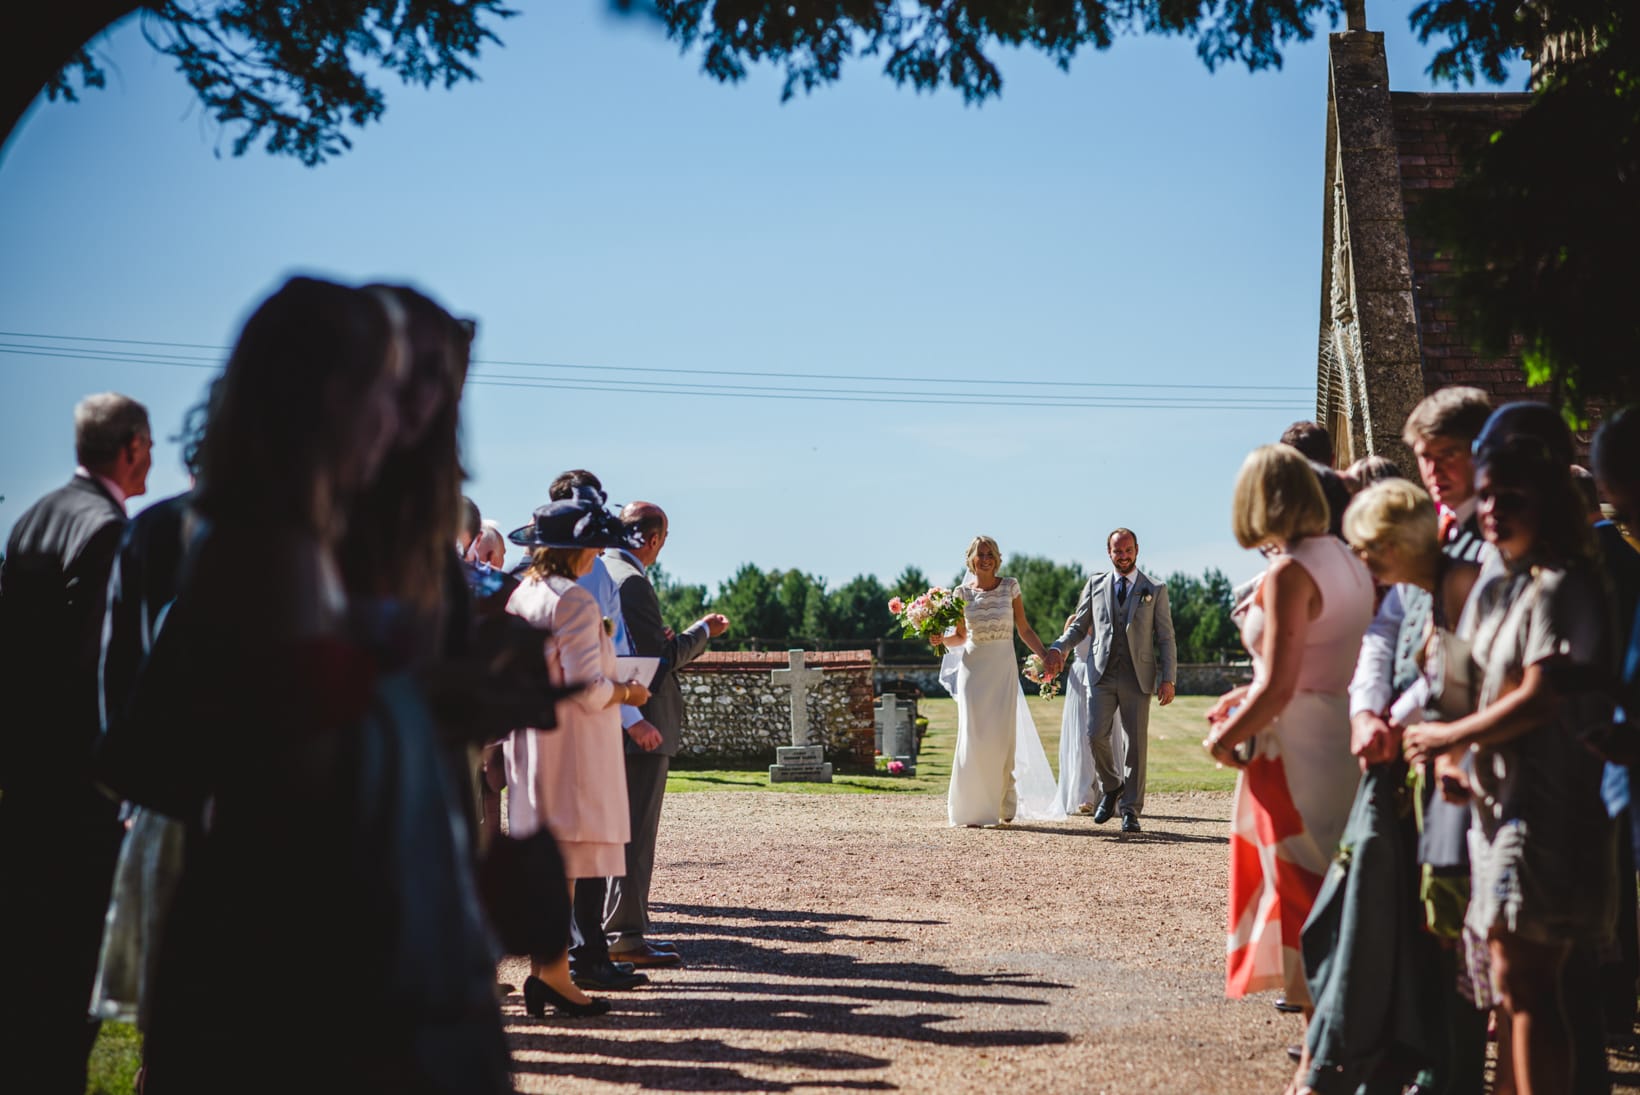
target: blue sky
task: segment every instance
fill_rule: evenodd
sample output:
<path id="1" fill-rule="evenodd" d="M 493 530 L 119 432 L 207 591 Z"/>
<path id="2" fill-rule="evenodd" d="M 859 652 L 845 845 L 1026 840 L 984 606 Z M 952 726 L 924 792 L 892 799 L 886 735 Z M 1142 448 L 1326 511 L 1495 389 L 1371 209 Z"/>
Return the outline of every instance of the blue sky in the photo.
<path id="1" fill-rule="evenodd" d="M 1031 53 L 1004 53 L 1004 96 L 980 108 L 895 87 L 870 57 L 850 66 L 839 85 L 781 105 L 777 73 L 719 86 L 647 23 L 607 17 L 601 0 L 560 0 L 511 19 L 477 65 L 482 81 L 446 92 L 390 86 L 384 121 L 355 135 L 354 150 L 314 170 L 254 150 L 237 159 L 178 74 L 126 24 L 99 43 L 110 84 L 73 105 L 36 103 L 0 163 L 0 346 L 51 344 L 19 333 L 228 346 L 249 308 L 291 273 L 412 283 L 480 323 L 479 358 L 535 364 L 479 366 L 474 378 L 529 377 L 530 387 L 474 383 L 463 403 L 472 497 L 506 528 L 523 522 L 560 469 L 592 467 L 618 500 L 649 498 L 668 509 L 674 530 L 662 563 L 676 578 L 715 585 L 744 562 L 810 571 L 838 584 L 861 572 L 888 579 L 909 563 L 948 578 L 974 533 L 995 535 L 1004 549 L 1099 565 L 1109 527 L 1139 531 L 1142 568 L 1153 574 L 1218 567 L 1240 580 L 1261 565 L 1229 535 L 1229 491 L 1242 457 L 1312 407 L 1319 294 L 1326 66 L 1325 36 L 1290 49 L 1280 72 L 1205 71 L 1188 41 L 1135 37 L 1077 59 L 1068 75 Z M 72 469 L 71 405 L 89 391 L 119 389 L 148 403 L 160 438 L 147 503 L 185 486 L 172 435 L 211 372 L 142 362 L 136 352 L 217 360 L 215 351 L 103 344 L 120 361 L 0 354 L 0 531 Z M 1375 5 L 1397 90 L 1428 89 L 1427 56 L 1398 11 Z M 745 385 L 891 391 L 901 402 L 744 399 Z M 656 394 L 657 382 L 734 385 L 710 395 Z M 880 382 L 711 375 L 705 372 L 906 378 Z M 961 406 L 923 402 L 969 391 L 998 397 Z M 1063 406 L 1094 394 L 1139 406 Z M 1267 385 L 1273 390 L 1189 389 L 1165 385 Z M 1261 400 L 1274 409 L 1232 409 L 1235 400 Z"/>

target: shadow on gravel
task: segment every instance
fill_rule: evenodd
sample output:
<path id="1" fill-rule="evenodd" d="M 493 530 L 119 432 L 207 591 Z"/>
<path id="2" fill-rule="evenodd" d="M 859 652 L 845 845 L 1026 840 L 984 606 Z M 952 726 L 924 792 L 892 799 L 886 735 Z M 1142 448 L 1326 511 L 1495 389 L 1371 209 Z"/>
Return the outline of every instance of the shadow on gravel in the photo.
<path id="1" fill-rule="evenodd" d="M 768 1080 L 746 1075 L 734 1069 L 707 1065 L 633 1065 L 588 1061 L 559 1063 L 545 1062 L 520 1062 L 514 1061 L 514 1072 L 571 1077 L 626 1087 L 637 1086 L 643 1090 L 662 1091 L 779 1092 L 790 1092 L 808 1088 L 878 1091 L 898 1090 L 897 1085 L 883 1080 L 843 1080 L 830 1078 L 806 1082 Z M 627 1043 L 613 1043 L 617 1049 Z"/>
<path id="2" fill-rule="evenodd" d="M 651 913 L 663 913 L 712 921 L 725 919 L 767 922 L 780 921 L 802 923 L 842 923 L 846 922 L 928 926 L 941 925 L 945 921 L 925 919 L 882 918 L 855 914 L 798 910 L 706 905 L 669 904 L 656 902 L 649 906 Z M 673 926 L 673 931 L 683 931 L 688 925 Z M 709 928 L 715 932 L 718 926 L 714 923 Z"/>
<path id="3" fill-rule="evenodd" d="M 1042 993 L 1070 986 L 1026 973 L 967 973 L 929 962 L 863 961 L 852 955 L 786 949 L 765 943 L 793 942 L 802 944 L 900 942 L 896 937 L 834 934 L 814 924 L 935 924 L 942 923 L 806 911 L 655 904 L 652 909 L 668 934 L 691 937 L 687 949 L 690 970 L 726 975 L 718 980 L 684 979 L 647 991 L 609 996 L 615 1011 L 595 1020 L 527 1019 L 516 1005 L 506 1009 L 516 1072 L 566 1076 L 657 1091 L 793 1091 L 812 1087 L 871 1091 L 899 1089 L 889 1080 L 860 1074 L 889 1068 L 891 1059 L 814 1044 L 823 1039 L 881 1038 L 968 1048 L 1045 1046 L 1068 1043 L 1071 1035 L 1057 1030 L 971 1029 L 976 1007 L 1045 1008 L 1050 1002 Z M 728 1040 L 740 1031 L 783 1034 L 784 1049 L 772 1050 L 733 1044 Z M 767 1071 L 828 1073 L 822 1080 L 766 1079 Z M 896 1015 L 909 1005 L 939 1005 L 941 1010 Z M 518 1052 L 552 1054 L 549 1060 L 518 1060 Z M 722 1036 L 688 1037 L 691 1030 Z M 763 1075 L 746 1074 L 739 1066 L 758 1069 Z M 724 922 L 755 919 L 757 926 Z"/>
<path id="4" fill-rule="evenodd" d="M 1068 825 L 1014 822 L 1007 828 L 1011 831 L 1017 831 L 1087 838 L 1101 838 L 1122 843 L 1147 844 L 1208 844 L 1229 845 L 1228 836 L 1216 836 L 1173 833 L 1148 827 L 1142 832 L 1135 834 L 1125 834 L 1114 824 L 1108 827 L 1095 829 L 1073 824 Z M 1147 817 L 1143 819 L 1147 826 L 1160 819 Z"/>

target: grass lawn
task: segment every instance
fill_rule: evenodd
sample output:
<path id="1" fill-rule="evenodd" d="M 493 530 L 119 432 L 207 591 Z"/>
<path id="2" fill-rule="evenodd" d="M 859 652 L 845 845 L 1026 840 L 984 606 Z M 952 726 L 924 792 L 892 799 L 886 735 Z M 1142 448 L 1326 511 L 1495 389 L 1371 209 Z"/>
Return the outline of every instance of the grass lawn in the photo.
<path id="1" fill-rule="evenodd" d="M 103 1022 L 89 1063 L 86 1095 L 129 1095 L 134 1090 L 136 1074 L 140 1064 L 141 1036 L 135 1026 L 121 1023 Z"/>
<path id="2" fill-rule="evenodd" d="M 668 780 L 668 793 L 711 791 L 765 791 L 815 794 L 890 792 L 944 794 L 948 785 L 956 731 L 955 700 L 926 699 L 919 701 L 919 712 L 930 719 L 915 777 L 837 774 L 831 784 L 797 783 L 769 784 L 766 766 L 753 769 L 673 768 Z M 1148 791 L 1232 790 L 1235 771 L 1216 767 L 1199 746 L 1206 729 L 1204 714 L 1216 697 L 1183 695 L 1167 707 L 1152 706 L 1149 720 Z M 1028 700 L 1038 732 L 1057 776 L 1063 698 L 1044 701 L 1032 697 Z"/>

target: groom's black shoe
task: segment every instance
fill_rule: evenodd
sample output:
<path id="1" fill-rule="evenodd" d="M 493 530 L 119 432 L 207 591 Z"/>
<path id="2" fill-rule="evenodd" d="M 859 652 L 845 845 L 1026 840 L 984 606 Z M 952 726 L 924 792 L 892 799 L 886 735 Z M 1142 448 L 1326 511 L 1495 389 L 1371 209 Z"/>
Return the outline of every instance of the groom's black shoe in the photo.
<path id="1" fill-rule="evenodd" d="M 1122 833 L 1138 833 L 1142 831 L 1136 813 L 1130 810 L 1123 813 L 1123 817 L 1121 829 Z"/>
<path id="2" fill-rule="evenodd" d="M 1110 820 L 1114 813 L 1115 806 L 1126 785 L 1119 785 L 1118 787 L 1101 795 L 1097 805 L 1093 812 L 1093 819 L 1095 823 L 1102 824 Z"/>

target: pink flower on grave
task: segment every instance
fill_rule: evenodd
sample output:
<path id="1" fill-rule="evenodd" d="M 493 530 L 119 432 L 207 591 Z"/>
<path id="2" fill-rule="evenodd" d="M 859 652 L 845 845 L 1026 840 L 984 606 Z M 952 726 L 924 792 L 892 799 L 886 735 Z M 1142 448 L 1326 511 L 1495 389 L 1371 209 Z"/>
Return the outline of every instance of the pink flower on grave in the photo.
<path id="1" fill-rule="evenodd" d="M 900 615 L 904 609 L 904 602 L 900 597 L 896 596 L 889 600 L 888 605 L 889 611 L 894 615 Z"/>
<path id="2" fill-rule="evenodd" d="M 904 763 L 898 760 L 893 760 L 888 763 L 887 768 L 888 773 L 892 775 L 898 775 L 903 774 L 905 767 Z"/>

